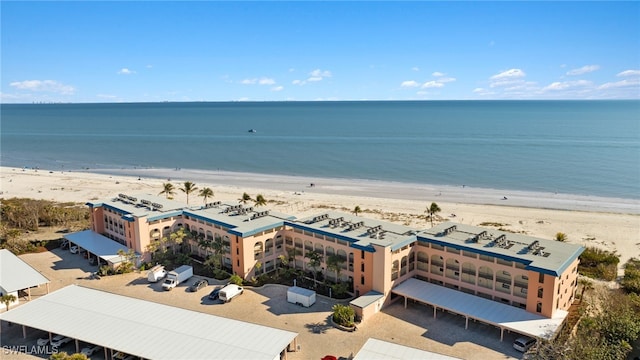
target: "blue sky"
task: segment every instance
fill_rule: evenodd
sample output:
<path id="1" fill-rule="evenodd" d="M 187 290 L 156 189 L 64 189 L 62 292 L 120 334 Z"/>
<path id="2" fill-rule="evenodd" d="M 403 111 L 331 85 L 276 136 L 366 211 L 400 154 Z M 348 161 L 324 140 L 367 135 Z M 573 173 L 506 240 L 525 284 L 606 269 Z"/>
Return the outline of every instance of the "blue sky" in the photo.
<path id="1" fill-rule="evenodd" d="M 626 2 L 246 2 L 1 2 L 1 99 L 2 103 L 61 102 L 136 102 L 181 101 L 388 100 L 515 99 L 640 99 L 640 2 Z"/>

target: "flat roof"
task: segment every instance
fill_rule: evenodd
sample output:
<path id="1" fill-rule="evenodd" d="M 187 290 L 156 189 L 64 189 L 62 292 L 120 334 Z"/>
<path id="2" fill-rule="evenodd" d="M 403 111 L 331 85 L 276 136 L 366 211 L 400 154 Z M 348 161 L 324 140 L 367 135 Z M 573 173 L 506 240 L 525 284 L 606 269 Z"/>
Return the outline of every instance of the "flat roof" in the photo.
<path id="1" fill-rule="evenodd" d="M 126 246 L 115 241 L 109 238 L 89 230 L 85 230 L 80 232 L 65 234 L 64 238 L 95 255 L 113 264 L 121 262 L 124 260 L 118 253 L 119 250 L 123 250 L 126 254 L 129 250 Z"/>
<path id="2" fill-rule="evenodd" d="M 414 278 L 410 278 L 391 290 L 393 293 L 452 312 L 515 332 L 532 337 L 547 339 L 552 339 L 569 313 L 563 310 L 556 310 L 554 317 L 549 318 L 518 308 L 487 299 L 423 281 Z"/>
<path id="3" fill-rule="evenodd" d="M 49 283 L 50 280 L 10 251 L 6 249 L 0 249 L 0 285 L 5 291 L 9 293 L 43 284 Z"/>
<path id="4" fill-rule="evenodd" d="M 217 202 L 196 208 L 183 209 L 183 215 L 189 216 L 227 228 L 229 233 L 243 237 L 251 236 L 266 230 L 270 230 L 283 225 L 285 220 L 295 220 L 294 216 L 272 211 L 265 208 L 240 204 L 232 204 Z"/>
<path id="5" fill-rule="evenodd" d="M 369 338 L 353 359 L 356 360 L 399 360 L 414 359 L 437 360 L 454 360 L 459 358 L 452 357 L 428 351 L 418 349 L 380 340 L 373 338 Z"/>
<path id="6" fill-rule="evenodd" d="M 297 333 L 225 318 L 78 286 L 71 285 L 1 314 L 0 319 L 69 337 L 147 359 L 210 359 L 217 356 L 229 359 L 257 359 L 274 360 L 296 338 Z"/>
<path id="7" fill-rule="evenodd" d="M 372 290 L 361 296 L 351 301 L 350 304 L 360 308 L 364 308 L 377 301 L 383 298 L 383 294 L 379 292 L 375 291 Z"/>
<path id="8" fill-rule="evenodd" d="M 111 198 L 102 201 L 88 202 L 86 204 L 93 207 L 98 207 L 103 206 L 122 213 L 122 216 L 145 217 L 163 216 L 165 214 L 188 207 L 184 203 L 156 195 L 146 193 L 138 194 L 127 194 L 121 193 Z"/>
<path id="9" fill-rule="evenodd" d="M 417 234 L 418 241 L 430 242 L 496 257 L 511 261 L 516 261 L 527 265 L 526 269 L 554 276 L 560 276 L 584 250 L 584 246 L 545 239 L 493 229 L 474 226 L 450 222 L 445 222 Z"/>
<path id="10" fill-rule="evenodd" d="M 374 219 L 361 217 L 351 214 L 332 211 L 328 211 L 319 215 L 307 217 L 294 221 L 290 221 L 285 224 L 292 226 L 292 227 L 319 233 L 345 241 L 349 242 L 354 247 L 371 252 L 375 251 L 371 245 L 375 245 L 385 247 L 389 247 L 393 250 L 397 249 L 416 241 L 416 230 L 406 226 Z"/>

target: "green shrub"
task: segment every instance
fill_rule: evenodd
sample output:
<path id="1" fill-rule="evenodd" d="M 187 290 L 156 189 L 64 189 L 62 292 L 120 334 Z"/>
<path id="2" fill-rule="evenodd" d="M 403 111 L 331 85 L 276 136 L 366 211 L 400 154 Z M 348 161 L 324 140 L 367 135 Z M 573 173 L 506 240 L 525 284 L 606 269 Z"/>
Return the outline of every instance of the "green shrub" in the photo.
<path id="1" fill-rule="evenodd" d="M 621 282 L 621 286 L 626 292 L 640 295 L 640 260 L 632 258 L 625 264 L 624 276 Z"/>
<path id="2" fill-rule="evenodd" d="M 333 306 L 333 320 L 336 324 L 347 327 L 353 327 L 354 325 L 355 311 L 350 306 L 346 305 L 337 304 Z"/>
<path id="3" fill-rule="evenodd" d="M 233 274 L 230 278 L 229 281 L 230 283 L 235 284 L 240 286 L 243 285 L 243 279 L 238 275 L 237 274 Z"/>
<path id="4" fill-rule="evenodd" d="M 613 252 L 592 247 L 588 247 L 580 256 L 580 263 L 578 269 L 580 274 L 589 277 L 609 281 L 615 280 L 617 276 L 617 267 L 620 260 L 618 255 Z"/>

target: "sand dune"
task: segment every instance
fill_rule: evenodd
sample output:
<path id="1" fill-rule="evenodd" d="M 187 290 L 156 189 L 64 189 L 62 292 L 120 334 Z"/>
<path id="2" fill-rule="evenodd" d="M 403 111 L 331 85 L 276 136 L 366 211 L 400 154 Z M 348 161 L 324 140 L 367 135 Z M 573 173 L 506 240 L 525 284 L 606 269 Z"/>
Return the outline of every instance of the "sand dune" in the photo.
<path id="1" fill-rule="evenodd" d="M 268 208 L 300 217 L 321 212 L 325 207 L 350 212 L 358 205 L 363 211 L 361 216 L 384 219 L 422 229 L 432 226 L 425 217 L 425 210 L 431 202 L 436 202 L 443 211 L 439 214 L 443 219 L 474 225 L 485 223 L 502 224 L 502 228 L 552 240 L 557 232 L 567 233 L 569 242 L 616 251 L 621 255 L 621 265 L 632 257 L 640 258 L 640 201 L 547 193 L 477 189 L 466 186 L 440 186 L 341 179 L 318 179 L 303 177 L 224 172 L 211 172 L 192 170 L 154 169 L 98 170 L 68 172 L 0 167 L 0 197 L 24 197 L 62 201 L 84 202 L 112 197 L 119 193 L 135 194 L 142 193 L 158 194 L 162 189 L 162 183 L 170 180 L 178 189 L 184 181 L 193 181 L 199 188 L 210 187 L 215 192 L 215 200 L 234 202 L 246 191 L 253 197 L 260 193 L 269 201 Z M 177 189 L 174 199 L 186 202 L 186 195 Z M 202 203 L 202 198 L 192 194 L 189 199 L 192 204 Z"/>

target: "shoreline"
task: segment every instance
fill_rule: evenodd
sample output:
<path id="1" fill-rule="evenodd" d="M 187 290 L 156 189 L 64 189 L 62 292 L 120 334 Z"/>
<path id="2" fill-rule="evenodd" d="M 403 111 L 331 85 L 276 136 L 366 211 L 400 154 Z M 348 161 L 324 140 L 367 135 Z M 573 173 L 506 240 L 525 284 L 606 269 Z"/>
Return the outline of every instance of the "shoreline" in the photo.
<path id="1" fill-rule="evenodd" d="M 169 179 L 173 182 L 191 181 L 197 184 L 201 183 L 232 187 L 262 189 L 303 193 L 316 193 L 346 196 L 358 196 L 434 202 L 461 203 L 468 204 L 506 206 L 574 211 L 601 212 L 640 214 L 640 199 L 629 199 L 595 196 L 530 191 L 481 188 L 467 186 L 437 185 L 361 179 L 329 178 L 237 172 L 217 170 L 212 171 L 192 169 L 142 168 L 140 169 L 102 169 L 76 170 L 75 173 L 88 173 L 118 176 L 158 179 L 165 181 Z"/>
<path id="2" fill-rule="evenodd" d="M 191 170 L 159 169 L 112 169 L 73 171 L 56 171 L 0 167 L 0 199 L 18 197 L 80 203 L 112 198 L 119 193 L 133 195 L 145 193 L 157 195 L 162 191 L 162 186 L 169 177 L 175 188 L 175 200 L 187 203 L 186 194 L 179 189 L 184 181 L 192 181 L 199 189 L 210 187 L 215 194 L 209 201 L 237 202 L 244 192 L 254 198 L 261 193 L 268 201 L 265 208 L 300 218 L 319 214 L 328 209 L 350 213 L 358 205 L 362 216 L 401 224 L 420 230 L 432 227 L 424 211 L 434 201 L 442 209 L 436 222 L 447 221 L 499 229 L 552 240 L 558 232 L 566 233 L 568 242 L 617 252 L 620 256 L 619 271 L 622 275 L 622 267 L 630 257 L 640 258 L 640 200 L 618 199 L 557 194 L 525 192 L 506 192 L 498 190 L 368 181 L 339 179 L 322 179 L 305 177 Z M 204 202 L 195 192 L 189 199 L 190 205 L 199 205 Z"/>

